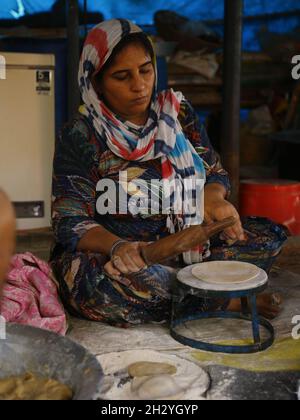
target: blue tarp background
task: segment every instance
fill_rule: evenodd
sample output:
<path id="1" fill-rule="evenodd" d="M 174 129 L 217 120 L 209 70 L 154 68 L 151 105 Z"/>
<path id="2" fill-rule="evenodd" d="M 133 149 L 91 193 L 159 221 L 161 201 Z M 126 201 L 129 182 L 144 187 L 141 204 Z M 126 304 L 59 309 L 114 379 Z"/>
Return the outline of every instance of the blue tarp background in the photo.
<path id="1" fill-rule="evenodd" d="M 119 17 L 128 18 L 142 25 L 151 25 L 153 22 L 153 15 L 157 10 L 164 9 L 173 10 L 182 15 L 195 20 L 203 20 L 222 19 L 224 12 L 224 0 L 105 0 L 88 0 L 88 8 L 90 12 L 97 11 L 103 13 L 105 18 Z M 257 33 L 264 24 L 271 31 L 282 33 L 291 31 L 300 25 L 300 16 L 294 16 L 281 19 L 267 19 L 263 21 L 246 23 L 244 29 L 244 49 L 255 51 L 261 49 L 257 40 Z M 55 2 L 55 0 L 0 0 L 0 19 L 11 19 L 17 16 L 14 12 L 30 14 L 41 12 L 49 11 Z M 300 10 L 300 0 L 245 0 L 245 6 L 244 15 L 248 16 Z M 221 27 L 214 28 L 221 32 Z M 83 6 L 83 0 L 78 1 Z"/>
<path id="2" fill-rule="evenodd" d="M 127 17 L 136 21 L 142 24 L 151 24 L 153 15 L 156 10 L 163 9 L 168 9 L 173 10 L 188 17 L 196 19 L 214 19 L 223 17 L 223 0 L 128 0 L 88 0 L 88 6 L 89 10 L 102 12 L 106 18 L 117 17 Z M 292 11 L 296 9 L 300 10 L 300 3 L 296 0 L 245 0 L 245 15 L 253 15 L 277 12 Z M 50 10 L 56 0 L 21 0 L 27 14 Z M 18 0 L 0 0 L 0 18 L 11 18 L 11 10 L 18 11 Z M 83 0 L 78 2 L 83 4 Z"/>

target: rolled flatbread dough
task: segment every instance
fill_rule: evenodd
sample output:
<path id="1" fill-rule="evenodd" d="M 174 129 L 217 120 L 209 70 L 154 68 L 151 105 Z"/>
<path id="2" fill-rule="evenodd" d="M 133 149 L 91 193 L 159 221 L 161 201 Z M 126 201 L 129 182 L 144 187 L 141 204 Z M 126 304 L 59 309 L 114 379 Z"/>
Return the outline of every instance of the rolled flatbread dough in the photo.
<path id="1" fill-rule="evenodd" d="M 167 363 L 145 362 L 141 361 L 143 362 L 139 362 L 129 365 L 128 368 L 128 372 L 131 377 L 142 377 L 160 375 L 167 374 L 172 375 L 176 374 L 177 370 L 177 368 L 176 367 L 172 365 Z"/>
<path id="2" fill-rule="evenodd" d="M 192 268 L 192 272 L 193 276 L 202 281 L 207 283 L 220 284 L 237 284 L 252 280 L 256 278 L 260 274 L 260 269 L 254 265 L 248 263 L 233 261 L 216 261 L 214 262 L 209 262 L 200 264 Z"/>

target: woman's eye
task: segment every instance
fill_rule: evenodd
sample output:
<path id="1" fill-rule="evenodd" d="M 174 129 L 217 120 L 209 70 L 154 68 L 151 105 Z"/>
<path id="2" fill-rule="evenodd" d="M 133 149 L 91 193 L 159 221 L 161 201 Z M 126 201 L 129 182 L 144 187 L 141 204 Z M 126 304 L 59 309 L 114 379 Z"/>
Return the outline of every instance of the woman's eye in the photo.
<path id="1" fill-rule="evenodd" d="M 143 74 L 147 74 L 151 72 L 153 70 L 150 68 L 146 69 L 142 69 L 141 72 Z"/>
<path id="2" fill-rule="evenodd" d="M 123 75 L 125 76 L 115 76 L 114 78 L 119 81 L 123 81 L 127 79 L 127 75 Z"/>

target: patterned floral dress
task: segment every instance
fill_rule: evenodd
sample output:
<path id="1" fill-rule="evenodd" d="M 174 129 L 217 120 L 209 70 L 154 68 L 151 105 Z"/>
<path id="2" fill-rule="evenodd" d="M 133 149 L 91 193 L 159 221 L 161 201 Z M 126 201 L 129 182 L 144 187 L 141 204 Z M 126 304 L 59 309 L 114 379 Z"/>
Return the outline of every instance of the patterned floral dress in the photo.
<path id="1" fill-rule="evenodd" d="M 134 241 L 154 241 L 168 234 L 165 215 L 143 215 L 121 214 L 100 216 L 96 210 L 97 195 L 96 186 L 101 179 L 112 179 L 118 187 L 119 171 L 127 171 L 128 181 L 161 179 L 161 167 L 160 160 L 145 162 L 128 162 L 114 155 L 107 146 L 104 140 L 95 133 L 89 120 L 79 115 L 72 123 L 65 126 L 57 141 L 54 161 L 53 184 L 53 200 L 52 217 L 56 243 L 51 256 L 51 264 L 60 286 L 60 294 L 64 304 L 71 313 L 92 320 L 105 322 L 115 326 L 126 327 L 135 324 L 166 321 L 170 318 L 172 285 L 176 277 L 176 268 L 169 266 L 155 265 L 137 274 L 123 277 L 118 281 L 111 279 L 104 271 L 104 266 L 109 260 L 109 256 L 88 252 L 77 252 L 77 245 L 81 238 L 91 229 L 100 224 L 109 231 L 122 238 Z M 195 112 L 189 103 L 185 101 L 181 103 L 180 121 L 185 134 L 205 162 L 207 183 L 221 183 L 229 193 L 230 187 L 228 175 L 222 167 L 219 157 L 212 148 L 205 129 L 200 123 Z M 225 302 L 197 301 L 198 309 L 215 309 Z M 140 128 L 132 125 L 132 131 Z M 131 199 L 129 191 L 127 199 Z"/>

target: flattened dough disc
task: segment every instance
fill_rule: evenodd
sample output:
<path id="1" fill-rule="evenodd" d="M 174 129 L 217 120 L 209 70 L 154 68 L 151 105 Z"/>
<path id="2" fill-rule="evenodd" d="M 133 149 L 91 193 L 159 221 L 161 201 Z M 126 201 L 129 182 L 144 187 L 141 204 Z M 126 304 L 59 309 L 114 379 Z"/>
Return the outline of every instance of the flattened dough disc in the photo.
<path id="1" fill-rule="evenodd" d="M 217 261 L 213 262 L 202 263 L 192 268 L 192 272 L 193 276 L 202 281 L 213 284 L 238 284 L 255 279 L 260 273 L 260 269 L 254 265 L 247 263 L 240 262 L 234 261 Z"/>

